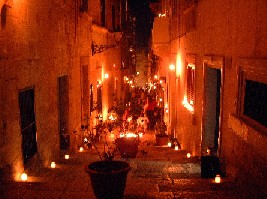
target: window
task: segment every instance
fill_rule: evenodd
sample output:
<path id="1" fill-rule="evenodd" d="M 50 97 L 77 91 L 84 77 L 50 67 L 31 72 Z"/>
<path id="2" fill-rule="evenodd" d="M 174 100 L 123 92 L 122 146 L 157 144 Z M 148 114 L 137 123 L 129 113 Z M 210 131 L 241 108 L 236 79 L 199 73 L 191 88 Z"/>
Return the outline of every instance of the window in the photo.
<path id="1" fill-rule="evenodd" d="M 195 29 L 196 29 L 196 11 L 197 10 L 193 9 L 192 10 L 184 15 L 185 20 L 184 18 L 185 25 L 184 23 L 185 32 L 189 32 Z"/>
<path id="2" fill-rule="evenodd" d="M 105 10 L 106 10 L 105 5 L 105 0 L 101 0 L 101 14 L 100 12 L 101 18 L 101 26 L 104 27 L 105 27 L 106 23 L 106 19 Z"/>
<path id="3" fill-rule="evenodd" d="M 2 5 L 4 6 L 1 8 L 1 28 L 4 29 L 6 28 L 7 18 L 7 9 L 8 9 L 6 5 Z"/>
<path id="4" fill-rule="evenodd" d="M 250 80 L 246 80 L 245 83 L 245 92 L 243 110 L 243 114 L 256 121 L 262 125 L 266 127 L 267 127 L 267 84 L 255 81 Z"/>
<path id="5" fill-rule="evenodd" d="M 97 88 L 97 105 L 98 113 L 102 112 L 102 87 L 100 84 Z"/>
<path id="6" fill-rule="evenodd" d="M 172 16 L 175 17 L 177 16 L 177 12 L 178 4 L 177 0 L 173 0 L 172 3 Z"/>
<path id="7" fill-rule="evenodd" d="M 85 12 L 88 11 L 88 0 L 81 0 L 80 5 L 80 10 L 81 12 Z"/>
<path id="8" fill-rule="evenodd" d="M 261 66 L 257 66 L 252 62 L 250 66 L 246 66 L 241 68 L 240 74 L 239 91 L 239 116 L 252 126 L 258 128 L 263 129 L 263 131 L 266 131 L 267 127 L 267 81 L 266 77 L 267 73 L 266 69 L 264 69 L 264 63 L 261 63 Z M 248 64 L 251 62 L 247 62 Z"/>
<path id="9" fill-rule="evenodd" d="M 196 55 L 192 54 L 187 54 L 186 57 L 186 62 L 187 67 L 185 73 L 185 83 L 186 91 L 184 94 L 183 106 L 191 112 L 194 112 L 194 108 L 195 90 L 194 92 L 195 86 L 195 65 Z"/>
<path id="10" fill-rule="evenodd" d="M 93 89 L 93 84 L 91 84 L 90 87 L 90 116 L 91 114 L 94 110 L 94 102 Z"/>
<path id="11" fill-rule="evenodd" d="M 193 106 L 194 102 L 194 91 L 195 75 L 195 66 L 193 65 L 188 65 L 187 68 L 187 75 L 186 73 L 187 77 L 187 102 L 191 105 Z"/>

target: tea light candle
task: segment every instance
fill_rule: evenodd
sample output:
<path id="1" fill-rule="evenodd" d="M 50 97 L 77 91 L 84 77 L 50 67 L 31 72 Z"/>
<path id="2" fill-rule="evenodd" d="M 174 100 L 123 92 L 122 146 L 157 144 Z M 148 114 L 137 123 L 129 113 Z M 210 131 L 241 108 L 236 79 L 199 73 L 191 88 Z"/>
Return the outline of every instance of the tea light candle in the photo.
<path id="1" fill-rule="evenodd" d="M 179 149 L 177 145 L 175 146 L 175 150 L 178 150 Z"/>
<path id="2" fill-rule="evenodd" d="M 81 152 L 84 150 L 83 147 L 80 147 L 79 150 Z"/>
<path id="3" fill-rule="evenodd" d="M 221 182 L 221 178 L 220 175 L 216 175 L 215 178 L 215 183 L 220 183 Z"/>
<path id="4" fill-rule="evenodd" d="M 65 159 L 69 159 L 69 155 L 66 154 L 65 157 Z"/>
<path id="5" fill-rule="evenodd" d="M 187 153 L 187 158 L 190 158 L 191 156 L 191 154 L 189 153 Z"/>
<path id="6" fill-rule="evenodd" d="M 56 167 L 56 163 L 55 162 L 51 162 L 51 168 L 55 168 Z"/>
<path id="7" fill-rule="evenodd" d="M 171 147 L 171 142 L 168 142 L 168 147 Z"/>
<path id="8" fill-rule="evenodd" d="M 23 181 L 27 181 L 27 174 L 26 173 L 22 173 L 21 176 L 21 180 Z"/>

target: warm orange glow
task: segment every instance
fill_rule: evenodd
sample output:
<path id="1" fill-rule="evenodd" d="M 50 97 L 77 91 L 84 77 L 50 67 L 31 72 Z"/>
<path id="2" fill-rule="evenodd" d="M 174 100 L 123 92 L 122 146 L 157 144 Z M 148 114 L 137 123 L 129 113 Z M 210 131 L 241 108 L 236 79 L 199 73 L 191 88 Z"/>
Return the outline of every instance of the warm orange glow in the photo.
<path id="1" fill-rule="evenodd" d="M 176 76 L 179 77 L 181 73 L 182 65 L 182 61 L 180 51 L 177 55 L 176 64 Z"/>
<path id="2" fill-rule="evenodd" d="M 107 79 L 109 78 L 109 74 L 107 73 L 106 72 L 104 76 L 106 80 Z"/>
<path id="3" fill-rule="evenodd" d="M 220 175 L 216 175 L 215 178 L 215 183 L 220 183 L 221 182 L 221 178 Z"/>
<path id="4" fill-rule="evenodd" d="M 22 173 L 21 176 L 21 180 L 23 181 L 27 181 L 28 177 L 26 173 Z"/>
<path id="5" fill-rule="evenodd" d="M 172 63 L 169 67 L 170 70 L 173 71 L 175 70 L 175 67 Z"/>
<path id="6" fill-rule="evenodd" d="M 111 132 L 110 137 L 112 140 L 115 138 L 115 135 L 112 133 Z"/>
<path id="7" fill-rule="evenodd" d="M 56 163 L 55 162 L 51 162 L 51 166 L 50 164 L 51 168 L 55 168 L 56 167 Z"/>
<path id="8" fill-rule="evenodd" d="M 126 134 L 122 133 L 121 132 L 120 137 L 126 137 L 127 138 L 136 137 L 138 136 L 134 133 L 128 132 Z"/>
<path id="9" fill-rule="evenodd" d="M 81 152 L 85 149 L 82 147 L 80 147 L 79 150 Z"/>
<path id="10" fill-rule="evenodd" d="M 183 103 L 182 101 L 183 106 L 189 110 L 190 112 L 194 112 L 194 107 L 191 105 L 193 105 L 193 101 L 190 102 L 190 105 L 187 100 L 187 96 L 185 94 L 184 98 Z"/>
<path id="11" fill-rule="evenodd" d="M 190 158 L 191 156 L 191 154 L 189 153 L 187 153 L 187 158 Z"/>
<path id="12" fill-rule="evenodd" d="M 154 78 L 157 79 L 159 77 L 156 75 L 154 75 Z"/>
<path id="13" fill-rule="evenodd" d="M 66 154 L 64 157 L 65 159 L 69 159 L 69 155 Z"/>
<path id="14" fill-rule="evenodd" d="M 171 147 L 171 142 L 168 142 L 168 147 Z"/>
<path id="15" fill-rule="evenodd" d="M 178 146 L 176 144 L 175 149 L 175 150 L 179 150 Z"/>

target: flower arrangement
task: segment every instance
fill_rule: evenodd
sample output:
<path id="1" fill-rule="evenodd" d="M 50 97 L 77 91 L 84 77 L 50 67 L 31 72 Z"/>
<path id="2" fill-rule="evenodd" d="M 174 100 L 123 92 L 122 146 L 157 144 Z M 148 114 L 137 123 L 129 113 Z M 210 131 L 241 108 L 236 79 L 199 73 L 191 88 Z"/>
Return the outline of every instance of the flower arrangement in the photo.
<path id="1" fill-rule="evenodd" d="M 169 135 L 166 133 L 167 129 L 167 126 L 164 121 L 160 121 L 156 123 L 155 128 L 155 132 L 156 136 L 158 136 L 165 137 Z"/>
<path id="2" fill-rule="evenodd" d="M 96 135 L 91 135 L 89 139 L 86 139 L 86 142 L 95 148 L 101 161 L 112 161 L 115 156 L 119 154 L 118 149 L 118 148 L 115 141 L 114 142 L 114 137 L 113 130 L 114 130 L 118 127 L 119 123 L 116 119 L 112 120 L 108 119 L 107 121 L 100 121 L 100 123 L 99 124 L 95 126 L 96 131 Z"/>

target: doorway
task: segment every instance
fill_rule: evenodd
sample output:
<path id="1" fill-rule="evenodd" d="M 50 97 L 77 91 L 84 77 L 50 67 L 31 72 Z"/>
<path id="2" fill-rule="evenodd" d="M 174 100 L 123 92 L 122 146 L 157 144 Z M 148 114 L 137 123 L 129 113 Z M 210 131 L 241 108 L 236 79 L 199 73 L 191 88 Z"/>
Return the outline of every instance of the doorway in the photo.
<path id="1" fill-rule="evenodd" d="M 37 149 L 36 130 L 35 114 L 34 109 L 34 89 L 28 89 L 30 90 L 26 90 L 19 92 L 19 101 L 20 117 L 21 127 L 22 141 L 22 145 L 23 161 L 24 165 L 37 153 Z"/>
<path id="2" fill-rule="evenodd" d="M 68 132 L 69 132 L 69 89 L 68 76 L 66 75 L 64 76 L 58 77 L 58 97 L 59 121 L 59 125 L 60 145 L 60 149 L 65 150 L 67 150 L 70 146 L 70 136 Z"/>
<path id="3" fill-rule="evenodd" d="M 221 69 L 214 68 L 207 65 L 205 65 L 204 70 L 204 103 L 203 116 L 204 120 L 203 121 L 202 144 L 202 151 L 205 155 L 205 153 L 211 153 L 207 155 L 218 155 L 219 143 L 220 133 L 219 135 L 220 127 L 220 115 L 221 109 L 220 111 L 221 89 Z"/>

